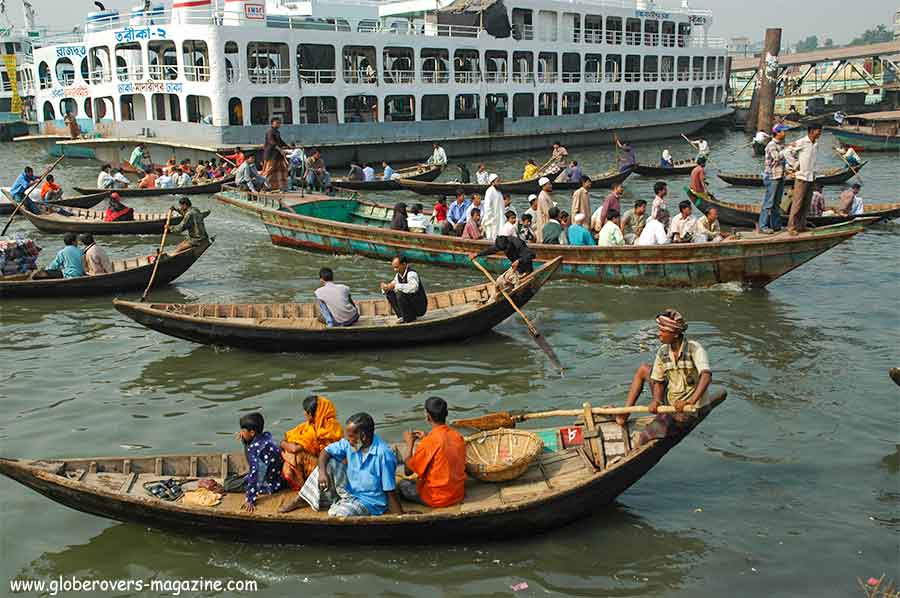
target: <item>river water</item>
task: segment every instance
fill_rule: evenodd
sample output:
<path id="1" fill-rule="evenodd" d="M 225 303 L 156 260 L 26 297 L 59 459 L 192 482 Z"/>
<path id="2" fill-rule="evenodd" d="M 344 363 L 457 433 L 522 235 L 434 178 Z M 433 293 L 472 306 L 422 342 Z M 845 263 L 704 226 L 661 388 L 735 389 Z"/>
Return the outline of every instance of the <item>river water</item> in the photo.
<path id="1" fill-rule="evenodd" d="M 237 450 L 232 435 L 242 414 L 260 409 L 277 436 L 300 420 L 302 397 L 315 392 L 331 397 L 342 416 L 365 409 L 389 424 L 380 431 L 390 441 L 419 420 L 423 401 L 434 394 L 446 398 L 458 415 L 506 409 L 546 409 L 621 402 L 636 364 L 649 359 L 656 346 L 653 316 L 669 305 L 682 310 L 690 324 L 689 334 L 708 349 L 716 382 L 729 390 L 729 399 L 639 483 L 587 521 L 526 540 L 433 548 L 368 548 L 361 532 L 359 544 L 340 548 L 243 544 L 190 538 L 101 519 L 64 508 L 8 480 L 0 480 L 0 578 L 163 579 L 255 579 L 260 595 L 527 596 L 856 596 L 858 578 L 900 575 L 899 390 L 887 377 L 888 367 L 900 365 L 898 310 L 900 224 L 878 226 L 812 261 L 759 292 L 727 287 L 704 290 L 663 290 L 605 287 L 563 280 L 549 286 L 526 308 L 569 370 L 560 380 L 517 320 L 509 319 L 488 336 L 452 345 L 330 355 L 259 354 L 199 346 L 147 331 L 112 310 L 109 298 L 7 301 L 0 304 L 0 398 L 6 415 L 0 422 L 0 455 L 33 457 L 126 455 Z M 196 201 L 213 211 L 206 225 L 217 242 L 173 288 L 153 293 L 155 300 L 219 302 L 308 300 L 321 265 L 331 265 L 359 298 L 376 291 L 378 282 L 390 278 L 390 265 L 364 258 L 330 257 L 274 248 L 256 219 L 205 197 Z M 753 172 L 760 168 L 742 133 L 710 132 L 714 156 L 710 178 L 722 199 L 759 201 L 762 190 L 737 190 L 714 179 L 716 168 Z M 897 154 L 872 155 L 862 174 L 866 201 L 897 201 Z M 28 162 L 38 171 L 51 160 L 28 144 L 1 144 L 0 175 L 8 184 Z M 431 290 L 480 283 L 478 272 L 423 267 L 419 270 Z M 62 185 L 93 184 L 98 163 L 67 159 L 55 171 Z M 103 239 L 113 256 L 152 254 L 157 237 Z M 588 174 L 608 169 L 614 156 L 611 147 L 572 150 Z M 515 179 L 527 155 L 484 156 L 490 169 Z M 11 229 L 37 239 L 48 261 L 62 243 L 18 220 Z M 652 198 L 652 179 L 630 178 L 627 199 Z M 637 145 L 643 161 L 657 161 L 663 142 Z M 819 150 L 827 167 L 839 165 L 826 133 Z M 140 210 L 162 209 L 166 199 L 129 201 Z M 682 196 L 683 180 L 670 182 L 672 208 Z M 691 150 L 681 139 L 668 144 L 679 159 Z"/>

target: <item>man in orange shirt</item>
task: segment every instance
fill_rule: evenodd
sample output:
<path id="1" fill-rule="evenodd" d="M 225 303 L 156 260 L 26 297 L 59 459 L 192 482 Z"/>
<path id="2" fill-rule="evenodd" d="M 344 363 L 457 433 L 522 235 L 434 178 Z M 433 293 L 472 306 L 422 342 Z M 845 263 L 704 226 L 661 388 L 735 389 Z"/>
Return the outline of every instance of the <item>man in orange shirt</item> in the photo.
<path id="1" fill-rule="evenodd" d="M 408 456 L 405 461 L 406 475 L 417 474 L 417 481 L 401 480 L 397 487 L 401 495 L 405 500 L 422 504 L 433 508 L 446 507 L 462 502 L 464 498 L 466 474 L 465 468 L 466 452 L 465 442 L 462 436 L 446 424 L 448 409 L 446 401 L 436 397 L 431 397 L 425 402 L 426 420 L 431 426 L 431 432 L 426 435 L 420 431 L 404 433 Z M 419 440 L 419 447 L 415 446 Z"/>
<path id="2" fill-rule="evenodd" d="M 139 188 L 144 189 L 151 189 L 156 188 L 156 181 L 158 177 L 158 172 L 151 170 L 147 170 L 144 177 L 140 180 L 139 184 Z"/>
<path id="3" fill-rule="evenodd" d="M 40 191 L 41 199 L 46 202 L 57 200 L 62 198 L 62 190 L 61 186 L 55 183 L 54 175 L 48 174 L 45 179 Z"/>

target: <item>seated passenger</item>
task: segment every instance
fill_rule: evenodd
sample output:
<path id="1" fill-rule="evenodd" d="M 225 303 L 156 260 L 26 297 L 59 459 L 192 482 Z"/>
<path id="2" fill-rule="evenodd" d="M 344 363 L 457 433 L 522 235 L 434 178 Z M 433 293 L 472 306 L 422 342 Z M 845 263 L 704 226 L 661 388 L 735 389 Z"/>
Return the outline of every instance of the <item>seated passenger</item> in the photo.
<path id="1" fill-rule="evenodd" d="M 83 247 L 83 252 L 84 268 L 87 275 L 95 275 L 111 273 L 113 270 L 112 263 L 108 255 L 104 249 L 97 245 L 91 233 L 82 233 L 79 239 Z"/>
<path id="2" fill-rule="evenodd" d="M 717 208 L 713 206 L 708 209 L 707 213 L 697 220 L 693 230 L 693 242 L 697 243 L 714 242 L 720 242 L 728 237 L 722 234 L 720 224 L 718 220 L 718 212 Z"/>
<path id="3" fill-rule="evenodd" d="M 531 243 L 536 241 L 536 236 L 532 227 L 533 215 L 526 212 L 521 216 L 521 224 L 518 233 L 518 238 L 524 242 Z"/>
<path id="4" fill-rule="evenodd" d="M 563 231 L 562 225 L 559 221 L 560 211 L 556 205 L 548 209 L 548 213 L 549 221 L 543 226 L 542 233 L 543 244 L 551 244 L 560 245 L 560 236 Z"/>
<path id="5" fill-rule="evenodd" d="M 379 284 L 382 292 L 402 324 L 414 322 L 417 318 L 426 315 L 428 301 L 427 295 L 417 273 L 409 267 L 406 256 L 396 256 L 392 261 L 391 265 L 396 274 L 391 282 Z"/>
<path id="6" fill-rule="evenodd" d="M 598 246 L 605 247 L 613 247 L 625 245 L 625 241 L 621 231 L 620 216 L 618 211 L 614 208 L 610 208 L 607 214 L 608 219 L 601 230 L 598 236 Z"/>
<path id="7" fill-rule="evenodd" d="M 157 183 L 156 182 L 158 178 L 158 173 L 151 170 L 147 170 L 145 175 L 140 181 L 138 187 L 142 189 L 151 189 L 156 188 Z"/>
<path id="8" fill-rule="evenodd" d="M 576 213 L 574 219 L 574 223 L 569 226 L 566 230 L 566 234 L 569 245 L 578 246 L 592 246 L 595 244 L 594 239 L 590 233 L 584 226 L 586 219 L 585 213 Z"/>
<path id="9" fill-rule="evenodd" d="M 282 474 L 288 485 L 295 490 L 299 490 L 318 464 L 318 457 L 329 444 L 340 441 L 343 436 L 342 428 L 337 419 L 335 407 L 330 400 L 322 396 L 310 395 L 303 400 L 303 408 L 306 421 L 286 432 L 283 440 L 280 444 L 282 458 L 284 462 Z M 282 513 L 290 509 L 282 508 Z"/>
<path id="10" fill-rule="evenodd" d="M 359 318 L 359 311 L 351 296 L 349 286 L 334 283 L 334 274 L 331 268 L 324 267 L 319 270 L 320 280 L 320 287 L 315 290 L 317 319 L 330 327 L 344 327 L 353 325 Z"/>
<path id="11" fill-rule="evenodd" d="M 447 218 L 448 228 L 454 236 L 461 236 L 467 223 L 468 212 L 471 204 L 466 198 L 463 189 L 457 189 L 455 200 L 448 208 Z"/>
<path id="12" fill-rule="evenodd" d="M 59 251 L 52 262 L 45 269 L 36 271 L 31 276 L 34 280 L 47 279 L 72 278 L 85 276 L 83 253 L 77 246 L 77 238 L 75 233 L 66 233 L 64 236 L 64 248 Z"/>
<path id="13" fill-rule="evenodd" d="M 264 418 L 260 413 L 254 412 L 242 416 L 239 421 L 240 429 L 239 436 L 245 448 L 245 453 L 249 468 L 244 480 L 245 500 L 240 509 L 250 512 L 255 511 L 258 494 L 273 494 L 283 489 L 284 481 L 282 475 L 283 462 L 278 444 L 272 438 L 270 433 L 264 431 Z"/>
<path id="14" fill-rule="evenodd" d="M 462 436 L 446 424 L 448 409 L 446 401 L 437 397 L 431 397 L 425 401 L 425 420 L 432 428 L 427 435 L 421 431 L 406 431 L 403 435 L 406 447 L 405 471 L 407 475 L 417 474 L 417 481 L 401 480 L 397 486 L 400 496 L 406 500 L 435 508 L 448 507 L 462 502 L 465 495 L 466 465 L 466 443 Z"/>
<path id="15" fill-rule="evenodd" d="M 696 220 L 692 215 L 693 204 L 688 200 L 684 200 L 679 203 L 679 214 L 672 219 L 669 229 L 669 234 L 673 243 L 689 243 L 692 239 L 692 235 Z"/>
<path id="16" fill-rule="evenodd" d="M 669 221 L 669 215 L 667 210 L 663 206 L 657 209 L 656 217 L 651 217 L 647 222 L 643 231 L 635 244 L 639 246 L 660 245 L 668 244 L 670 240 L 666 230 L 666 225 Z"/>
<path id="17" fill-rule="evenodd" d="M 823 191 L 824 187 L 821 183 L 815 182 L 813 185 L 813 193 L 811 199 L 808 215 L 810 217 L 818 217 L 822 216 L 825 210 L 825 199 Z"/>
<path id="18" fill-rule="evenodd" d="M 484 238 L 483 232 L 481 228 L 481 210 L 478 208 L 474 208 L 470 210 L 468 219 L 463 230 L 462 239 L 479 240 Z"/>
<path id="19" fill-rule="evenodd" d="M 504 215 L 506 220 L 501 227 L 498 236 L 510 236 L 517 237 L 518 235 L 517 220 L 516 212 L 511 209 L 507 209 Z"/>
<path id="20" fill-rule="evenodd" d="M 861 163 L 860 158 L 855 150 L 851 145 L 846 151 L 843 155 L 845 161 L 852 167 L 858 167 Z"/>
<path id="21" fill-rule="evenodd" d="M 408 230 L 415 232 L 427 232 L 429 227 L 429 218 L 422 213 L 423 207 L 421 203 L 416 203 L 410 208 L 410 213 L 407 217 L 407 222 Z"/>
<path id="22" fill-rule="evenodd" d="M 665 168 L 674 168 L 674 161 L 670 151 L 668 148 L 663 150 L 660 162 L 660 167 Z"/>
<path id="23" fill-rule="evenodd" d="M 121 202 L 121 197 L 119 193 L 113 192 L 110 196 L 109 203 L 104 216 L 104 221 L 108 222 L 121 221 L 130 221 L 134 220 L 134 210 Z"/>
<path id="24" fill-rule="evenodd" d="M 645 380 L 650 380 L 652 399 L 648 409 L 655 414 L 659 405 L 670 405 L 680 413 L 686 405 L 695 405 L 703 397 L 712 380 L 712 376 L 706 351 L 698 342 L 685 338 L 685 332 L 688 327 L 682 315 L 676 310 L 668 309 L 657 316 L 658 338 L 662 344 L 657 351 L 652 368 L 646 362 L 640 365 L 634 375 L 625 405 L 629 407 L 634 406 L 643 389 Z M 656 438 L 664 438 L 672 427 L 678 426 L 684 420 L 683 416 L 662 414 L 641 433 L 638 446 Z M 618 425 L 625 425 L 628 418 L 628 414 L 615 416 Z"/>
<path id="25" fill-rule="evenodd" d="M 113 170 L 112 178 L 114 182 L 113 188 L 126 188 L 130 186 L 130 181 L 125 175 L 121 167 Z"/>
<path id="26" fill-rule="evenodd" d="M 392 221 L 390 227 L 391 230 L 408 232 L 409 230 L 408 221 L 407 206 L 404 202 L 399 202 L 394 205 Z"/>
<path id="27" fill-rule="evenodd" d="M 646 224 L 646 210 L 647 204 L 646 200 L 639 199 L 635 201 L 633 208 L 626 211 L 622 217 L 621 222 L 622 233 L 626 244 L 633 245 L 642 232 Z"/>
<path id="28" fill-rule="evenodd" d="M 169 170 L 167 169 L 164 171 L 160 171 L 156 180 L 156 188 L 172 188 L 175 186 L 174 179 Z"/>
<path id="29" fill-rule="evenodd" d="M 249 154 L 236 170 L 235 179 L 235 184 L 239 189 L 254 192 L 258 192 L 269 188 L 268 182 L 266 178 L 260 174 L 256 166 L 255 155 Z"/>
<path id="30" fill-rule="evenodd" d="M 51 174 L 46 175 L 44 183 L 42 185 L 40 192 L 41 199 L 46 202 L 54 201 L 62 198 L 63 194 L 61 186 L 55 182 L 54 176 Z"/>
<path id="31" fill-rule="evenodd" d="M 386 513 L 402 514 L 402 508 L 396 495 L 396 473 L 397 463 L 394 451 L 375 432 L 375 422 L 368 413 L 357 413 L 346 420 L 344 431 L 344 438 L 327 446 L 320 454 L 317 467 L 307 479 L 300 491 L 300 497 L 316 510 L 328 508 L 328 514 L 333 517 L 376 516 Z"/>

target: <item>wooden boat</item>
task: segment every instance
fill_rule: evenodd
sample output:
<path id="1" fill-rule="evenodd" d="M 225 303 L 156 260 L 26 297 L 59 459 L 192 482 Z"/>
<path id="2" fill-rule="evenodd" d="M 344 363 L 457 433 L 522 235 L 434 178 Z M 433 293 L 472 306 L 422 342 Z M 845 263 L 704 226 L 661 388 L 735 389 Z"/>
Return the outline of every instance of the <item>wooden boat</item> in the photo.
<path id="1" fill-rule="evenodd" d="M 749 204 L 741 204 L 723 201 L 718 199 L 712 194 L 699 194 L 686 188 L 687 195 L 702 212 L 706 213 L 710 206 L 714 206 L 718 208 L 719 219 L 722 225 L 750 228 L 754 228 L 758 222 L 760 209 L 759 205 Z M 863 216 L 842 216 L 837 214 L 828 216 L 808 217 L 808 221 L 814 226 L 828 226 L 842 223 L 851 222 L 858 218 L 872 218 L 871 223 L 888 221 L 900 217 L 900 203 L 892 204 L 866 204 Z"/>
<path id="2" fill-rule="evenodd" d="M 795 236 L 742 233 L 741 238 L 718 243 L 679 244 L 656 246 L 627 246 L 611 248 L 590 246 L 532 245 L 537 257 L 536 266 L 562 256 L 558 276 L 616 285 L 682 287 L 703 287 L 729 282 L 751 287 L 763 287 L 795 268 L 862 231 L 862 225 L 849 223 L 826 231 L 811 231 Z M 474 267 L 467 256 L 488 246 L 489 242 L 467 240 L 457 237 L 389 230 L 393 209 L 360 200 L 311 199 L 293 206 L 293 212 L 259 207 L 257 211 L 275 245 L 331 254 L 364 255 L 383 260 L 388 256 L 403 254 L 412 261 L 450 267 Z M 502 273 L 510 263 L 504 257 L 494 256 L 481 262 L 490 270 Z"/>
<path id="3" fill-rule="evenodd" d="M 122 260 L 113 260 L 113 273 L 73 278 L 29 280 L 27 274 L 14 275 L 0 278 L 0 298 L 37 297 L 76 297 L 80 296 L 115 293 L 132 290 L 143 290 L 149 282 L 154 263 L 146 256 Z M 208 243 L 182 251 L 162 254 L 152 288 L 165 286 L 184 274 L 207 249 L 211 243 Z"/>
<path id="4" fill-rule="evenodd" d="M 259 351 L 282 352 L 328 351 L 372 347 L 405 347 L 459 340 L 486 333 L 514 313 L 513 309 L 503 297 L 490 302 L 491 287 L 489 283 L 466 288 L 430 294 L 427 313 L 415 322 L 406 324 L 398 323 L 386 299 L 356 301 L 361 313 L 360 320 L 352 326 L 329 328 L 317 321 L 313 303 L 295 304 L 148 304 L 114 300 L 114 306 L 118 311 L 141 324 L 164 334 L 204 344 L 231 346 Z M 548 263 L 525 278 L 510 294 L 520 307 L 529 301 L 551 277 L 561 263 L 558 259 Z"/>
<path id="5" fill-rule="evenodd" d="M 415 181 L 407 179 L 400 179 L 399 183 L 402 188 L 423 195 L 454 196 L 457 190 L 461 189 L 468 195 L 475 193 L 484 194 L 487 189 L 486 185 L 475 183 L 466 184 L 451 182 L 440 183 Z M 501 191 L 516 195 L 526 195 L 541 192 L 538 183 L 541 177 L 537 177 L 530 179 L 523 179 L 501 182 Z M 610 188 L 628 178 L 633 171 L 619 172 L 615 169 L 595 176 L 591 176 L 593 188 Z M 575 190 L 581 186 L 581 182 L 553 182 L 554 191 Z M 552 181 L 553 175 L 547 175 Z"/>
<path id="6" fill-rule="evenodd" d="M 864 161 L 858 166 L 853 169 L 848 167 L 831 169 L 817 174 L 815 181 L 824 185 L 839 185 L 845 183 L 864 167 L 867 162 Z M 718 173 L 718 177 L 725 182 L 731 185 L 749 187 L 763 187 L 764 183 L 761 175 L 750 174 Z M 791 175 L 785 175 L 785 185 L 792 186 L 795 178 Z"/>
<path id="7" fill-rule="evenodd" d="M 247 471 L 243 453 L 195 454 L 84 458 L 0 459 L 0 473 L 65 506 L 89 514 L 190 536 L 205 536 L 228 540 L 292 544 L 425 544 L 478 542 L 526 536 L 530 537 L 598 513 L 649 472 L 676 445 L 690 434 L 727 397 L 723 391 L 712 391 L 701 401 L 699 410 L 667 436 L 637 445 L 636 436 L 654 418 L 648 417 L 630 418 L 625 428 L 594 415 L 586 426 L 582 419 L 569 425 L 582 431 L 584 444 L 561 448 L 559 427 L 531 430 L 545 438 L 544 449 L 520 477 L 506 482 L 482 482 L 468 478 L 464 502 L 451 507 L 434 509 L 401 501 L 405 514 L 341 518 L 334 518 L 306 507 L 282 514 L 278 507 L 296 498 L 296 492 L 287 490 L 271 495 L 260 495 L 254 513 L 242 512 L 243 493 L 226 494 L 217 506 L 201 507 L 154 498 L 143 489 L 145 483 L 171 479 L 188 484 L 202 477 L 223 481 L 228 475 Z"/>
<path id="8" fill-rule="evenodd" d="M 131 197 L 156 197 L 176 195 L 178 196 L 185 195 L 214 194 L 221 190 L 223 185 L 234 182 L 234 175 L 212 180 L 205 183 L 201 183 L 183 187 L 165 188 L 152 188 L 144 189 L 132 187 L 122 189 L 104 190 L 109 192 L 114 191 L 118 193 L 122 198 Z M 80 193 L 88 194 L 103 191 L 102 189 L 78 187 L 73 188 Z"/>
<path id="9" fill-rule="evenodd" d="M 63 233 L 70 232 L 100 234 L 162 234 L 166 221 L 166 213 L 134 213 L 134 220 L 108 222 L 104 221 L 104 212 L 75 209 L 72 216 L 65 216 L 58 214 L 46 214 L 38 215 L 25 211 L 20 211 L 35 227 L 44 232 L 51 233 Z M 181 223 L 181 215 L 173 215 L 171 219 L 171 226 Z"/>
<path id="10" fill-rule="evenodd" d="M 89 209 L 93 207 L 109 196 L 109 191 L 86 195 L 82 195 L 67 197 L 57 200 L 45 203 L 50 206 L 56 207 Z M 12 199 L 7 186 L 0 189 L 3 196 L 0 200 L 0 216 L 12 214 L 16 207 L 16 202 Z M 40 205 L 44 205 L 39 202 L 35 202 Z"/>
<path id="11" fill-rule="evenodd" d="M 694 160 L 675 161 L 673 168 L 665 168 L 657 165 L 637 164 L 633 171 L 640 176 L 658 178 L 664 178 L 674 176 L 679 176 L 690 175 L 692 171 L 697 165 Z"/>
<path id="12" fill-rule="evenodd" d="M 900 109 L 895 111 L 879 112 L 846 116 L 842 125 L 825 127 L 844 145 L 849 146 L 861 151 L 900 151 Z"/>
<path id="13" fill-rule="evenodd" d="M 345 177 L 332 178 L 332 183 L 335 187 L 360 191 L 384 191 L 401 189 L 399 179 L 431 182 L 438 178 L 444 169 L 439 165 L 418 165 L 396 170 L 393 178 L 386 181 L 382 180 L 367 181 L 349 180 Z"/>

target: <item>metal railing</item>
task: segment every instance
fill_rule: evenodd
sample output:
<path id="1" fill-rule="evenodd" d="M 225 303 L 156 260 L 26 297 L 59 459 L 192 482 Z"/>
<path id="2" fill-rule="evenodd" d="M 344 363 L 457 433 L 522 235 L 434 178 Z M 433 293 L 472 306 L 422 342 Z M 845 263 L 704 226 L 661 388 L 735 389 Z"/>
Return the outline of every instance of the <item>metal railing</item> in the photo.
<path id="1" fill-rule="evenodd" d="M 691 77 L 691 75 L 690 71 L 679 71 L 677 74 L 677 81 L 690 81 Z"/>
<path id="2" fill-rule="evenodd" d="M 646 82 L 657 82 L 659 79 L 659 74 L 654 72 L 645 72 L 643 75 L 643 80 Z"/>
<path id="3" fill-rule="evenodd" d="M 644 33 L 644 44 L 648 46 L 658 46 L 660 42 L 660 33 Z"/>
<path id="4" fill-rule="evenodd" d="M 677 35 L 673 33 L 672 34 L 664 33 L 659 36 L 663 47 L 675 47 L 677 39 Z"/>
<path id="5" fill-rule="evenodd" d="M 624 82 L 639 82 L 641 79 L 641 72 L 624 72 Z"/>
<path id="6" fill-rule="evenodd" d="M 459 83 L 470 84 L 479 83 L 481 80 L 481 75 L 480 71 L 456 71 L 454 74 L 454 78 L 455 82 Z"/>
<path id="7" fill-rule="evenodd" d="M 659 81 L 664 82 L 671 82 L 675 80 L 675 72 L 663 72 L 659 74 Z"/>
<path id="8" fill-rule="evenodd" d="M 478 37 L 482 29 L 477 26 L 454 25 L 426 23 L 422 28 L 422 34 L 426 36 L 453 37 L 464 37 L 473 38 Z M 379 31 L 384 32 L 384 28 Z"/>
<path id="9" fill-rule="evenodd" d="M 506 72 L 490 71 L 484 72 L 484 81 L 487 83 L 491 83 L 500 84 L 508 82 L 508 76 Z"/>
<path id="10" fill-rule="evenodd" d="M 91 84 L 107 83 L 112 81 L 112 74 L 108 70 L 102 69 L 97 69 L 89 72 L 89 80 Z"/>
<path id="11" fill-rule="evenodd" d="M 166 80 L 173 81 L 178 79 L 178 70 L 176 65 L 150 65 L 148 68 L 149 79 L 154 80 Z"/>
<path id="12" fill-rule="evenodd" d="M 256 84 L 284 84 L 290 82 L 291 76 L 291 69 L 287 68 L 257 68 L 249 68 L 249 82 Z"/>
<path id="13" fill-rule="evenodd" d="M 210 80 L 211 72 L 209 66 L 184 66 L 184 75 L 186 80 L 189 81 L 206 82 Z"/>
<path id="14" fill-rule="evenodd" d="M 590 72 L 585 72 L 583 76 L 583 81 L 586 83 L 598 83 L 603 82 L 604 78 L 602 73 Z"/>
<path id="15" fill-rule="evenodd" d="M 558 78 L 558 74 L 555 72 L 545 72 L 537 74 L 537 82 L 542 83 L 553 83 L 557 82 Z"/>
<path id="16" fill-rule="evenodd" d="M 625 33 L 625 41 L 626 45 L 632 45 L 632 46 L 641 44 L 641 39 L 643 34 L 641 32 L 627 31 Z"/>
<path id="17" fill-rule="evenodd" d="M 387 84 L 410 84 L 415 82 L 415 71 L 409 70 L 386 70 L 383 74 L 383 81 Z"/>
<path id="18" fill-rule="evenodd" d="M 65 87 L 69 86 L 73 84 L 76 78 L 74 71 L 70 73 L 64 73 L 62 77 L 57 74 L 57 79 L 61 85 Z"/>
<path id="19" fill-rule="evenodd" d="M 581 72 L 563 72 L 561 76 L 561 82 L 566 83 L 577 83 L 581 81 Z"/>
<path id="20" fill-rule="evenodd" d="M 130 81 L 141 81 L 144 77 L 144 72 L 143 65 L 137 65 L 139 66 L 121 67 L 117 67 L 116 70 L 117 80 L 125 82 Z"/>
<path id="21" fill-rule="evenodd" d="M 450 74 L 448 71 L 442 71 L 428 70 L 426 71 L 422 71 L 421 78 L 422 76 L 422 82 L 428 84 L 445 84 L 449 82 Z"/>
<path id="22" fill-rule="evenodd" d="M 534 74 L 530 72 L 525 73 L 523 72 L 513 72 L 512 76 L 512 80 L 514 83 L 527 84 L 531 84 L 535 82 Z"/>
<path id="23" fill-rule="evenodd" d="M 378 81 L 377 73 L 373 70 L 371 71 L 352 69 L 343 69 L 343 79 L 345 83 L 353 84 L 376 85 Z"/>
<path id="24" fill-rule="evenodd" d="M 335 82 L 337 75 L 336 69 L 298 69 L 298 76 L 301 82 L 309 84 L 332 84 Z"/>
<path id="25" fill-rule="evenodd" d="M 607 82 L 622 82 L 622 77 L 620 72 L 605 72 L 604 75 L 604 80 Z"/>
<path id="26" fill-rule="evenodd" d="M 584 39 L 585 43 L 598 44 L 603 44 L 605 39 L 602 29 L 585 29 L 584 35 Z"/>
<path id="27" fill-rule="evenodd" d="M 606 43 L 610 45 L 622 45 L 623 35 L 621 31 L 609 31 L 609 29 L 606 33 Z"/>
<path id="28" fill-rule="evenodd" d="M 703 71 L 702 67 L 701 69 L 693 69 L 692 74 L 692 79 L 695 80 L 703 80 L 704 78 Z"/>
<path id="29" fill-rule="evenodd" d="M 512 27 L 512 33 L 514 38 L 518 40 L 534 40 L 534 25 L 518 24 L 514 24 Z"/>

